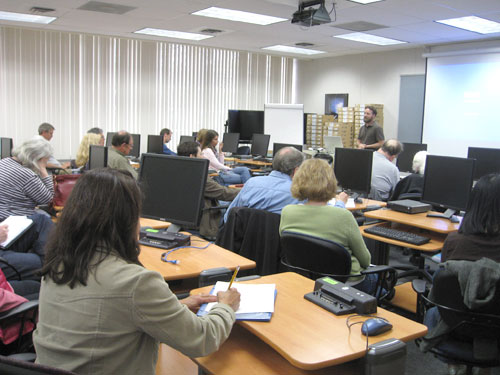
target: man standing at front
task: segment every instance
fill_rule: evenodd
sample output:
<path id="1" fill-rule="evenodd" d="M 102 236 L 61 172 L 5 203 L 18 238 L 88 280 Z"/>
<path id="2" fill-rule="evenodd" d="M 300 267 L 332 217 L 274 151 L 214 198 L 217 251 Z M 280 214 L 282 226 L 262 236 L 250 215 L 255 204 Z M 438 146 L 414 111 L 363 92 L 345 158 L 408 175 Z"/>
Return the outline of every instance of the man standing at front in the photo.
<path id="1" fill-rule="evenodd" d="M 108 167 L 123 170 L 129 171 L 136 180 L 138 176 L 138 174 L 131 165 L 126 157 L 130 152 L 133 148 L 133 137 L 127 132 L 123 130 L 115 133 L 112 139 L 112 147 L 108 148 Z"/>
<path id="2" fill-rule="evenodd" d="M 371 106 L 366 106 L 364 113 L 364 121 L 365 125 L 360 128 L 359 135 L 357 141 L 359 149 L 367 149 L 373 151 L 377 150 L 383 145 L 384 141 L 384 135 L 383 130 L 378 124 L 375 120 L 377 114 L 377 110 Z"/>
<path id="3" fill-rule="evenodd" d="M 402 150 L 402 144 L 397 140 L 391 139 L 384 142 L 384 143 L 379 150 L 373 153 L 372 171 L 371 188 L 369 197 L 375 200 L 379 200 L 387 201 L 390 195 L 400 178 L 399 171 L 395 164 L 393 162 L 394 160 Z"/>

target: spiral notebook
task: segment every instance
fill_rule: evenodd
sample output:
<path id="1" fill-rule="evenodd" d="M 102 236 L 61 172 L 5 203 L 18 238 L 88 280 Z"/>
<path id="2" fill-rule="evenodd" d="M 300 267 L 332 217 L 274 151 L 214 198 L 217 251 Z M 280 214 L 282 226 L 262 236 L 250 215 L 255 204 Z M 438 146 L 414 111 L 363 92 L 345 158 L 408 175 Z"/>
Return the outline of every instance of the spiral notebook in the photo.
<path id="1" fill-rule="evenodd" d="M 271 317 L 274 312 L 274 306 L 277 293 L 275 284 L 263 284 L 233 283 L 232 287 L 237 289 L 241 295 L 240 307 L 236 313 L 236 320 L 257 321 L 270 321 Z M 215 284 L 210 293 L 215 296 L 219 291 L 223 291 L 227 290 L 229 283 L 220 281 Z M 209 303 L 201 306 L 197 314 L 199 316 L 206 315 L 216 303 Z"/>
<path id="2" fill-rule="evenodd" d="M 0 248 L 6 249 L 13 243 L 33 225 L 33 221 L 25 216 L 10 216 L 6 219 L 0 223 L 0 225 L 8 225 L 8 231 L 7 238 L 4 242 L 0 243 Z"/>

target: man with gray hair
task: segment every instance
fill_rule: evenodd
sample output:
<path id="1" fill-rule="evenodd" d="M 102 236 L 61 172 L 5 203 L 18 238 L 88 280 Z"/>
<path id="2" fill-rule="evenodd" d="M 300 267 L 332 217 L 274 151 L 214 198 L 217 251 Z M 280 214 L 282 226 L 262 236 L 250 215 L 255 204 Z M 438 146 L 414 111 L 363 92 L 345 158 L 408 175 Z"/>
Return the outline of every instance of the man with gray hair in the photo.
<path id="1" fill-rule="evenodd" d="M 381 148 L 373 154 L 371 188 L 369 197 L 373 199 L 387 201 L 400 178 L 399 170 L 393 162 L 403 149 L 402 145 L 397 139 L 390 139 L 385 141 Z"/>
<path id="2" fill-rule="evenodd" d="M 53 136 L 54 130 L 55 130 L 54 126 L 48 123 L 44 122 L 38 127 L 38 137 L 42 138 L 50 142 Z M 65 169 L 70 167 L 70 162 L 60 163 L 54 156 L 50 156 L 50 157 L 47 163 L 47 167 L 50 168 L 61 168 Z"/>
<path id="3" fill-rule="evenodd" d="M 234 207 L 243 207 L 259 209 L 281 214 L 282 208 L 289 204 L 295 204 L 300 201 L 292 197 L 290 189 L 294 173 L 304 160 L 304 155 L 299 151 L 293 147 L 284 147 L 274 157 L 272 165 L 273 171 L 267 176 L 253 177 L 246 182 L 241 191 L 232 202 L 227 211 L 224 217 L 224 221 L 227 221 L 229 211 Z"/>

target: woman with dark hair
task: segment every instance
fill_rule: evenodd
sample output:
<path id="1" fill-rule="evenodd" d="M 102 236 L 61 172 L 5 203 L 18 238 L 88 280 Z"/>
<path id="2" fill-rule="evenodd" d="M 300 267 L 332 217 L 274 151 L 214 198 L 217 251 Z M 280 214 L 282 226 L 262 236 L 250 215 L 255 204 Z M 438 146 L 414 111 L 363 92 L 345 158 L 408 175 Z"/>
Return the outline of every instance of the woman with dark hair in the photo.
<path id="1" fill-rule="evenodd" d="M 454 260 L 469 260 L 474 261 L 486 257 L 500 263 L 500 174 L 496 173 L 486 175 L 480 178 L 473 188 L 469 201 L 468 207 L 458 231 L 448 235 L 444 244 L 442 251 L 441 261 Z"/>
<path id="2" fill-rule="evenodd" d="M 76 184 L 47 246 L 40 297 L 39 322 L 33 337 L 37 354 L 37 362 L 84 374 L 154 374 L 159 343 L 163 342 L 191 357 L 205 356 L 217 350 L 221 343 L 228 337 L 235 319 L 234 312 L 239 306 L 239 293 L 234 289 L 211 296 L 191 296 L 179 302 L 159 273 L 144 269 L 139 260 L 138 236 L 141 196 L 137 183 L 128 172 L 108 168 L 93 170 L 83 175 Z M 206 317 L 197 317 L 191 310 L 197 310 L 202 303 L 214 301 L 219 301 Z"/>
<path id="3" fill-rule="evenodd" d="M 223 144 L 218 141 L 218 133 L 213 130 L 207 130 L 203 135 L 201 144 L 202 156 L 210 161 L 209 168 L 219 171 L 219 177 L 225 185 L 238 184 L 245 183 L 251 176 L 249 169 L 246 167 L 239 167 L 231 168 L 224 165 L 224 153 L 222 152 Z M 216 146 L 219 143 L 219 151 L 217 152 Z"/>

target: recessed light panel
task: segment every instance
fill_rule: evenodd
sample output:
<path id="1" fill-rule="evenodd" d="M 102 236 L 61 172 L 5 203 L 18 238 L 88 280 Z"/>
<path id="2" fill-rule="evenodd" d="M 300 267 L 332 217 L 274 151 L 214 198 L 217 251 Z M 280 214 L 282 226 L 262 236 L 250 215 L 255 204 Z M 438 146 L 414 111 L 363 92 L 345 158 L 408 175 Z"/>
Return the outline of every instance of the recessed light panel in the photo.
<path id="1" fill-rule="evenodd" d="M 382 1 L 384 0 L 351 0 L 349 1 L 354 2 L 362 4 L 368 4 Z"/>
<path id="2" fill-rule="evenodd" d="M 194 33 L 175 31 L 161 29 L 149 28 L 145 28 L 134 32 L 137 33 L 142 34 L 158 36 L 178 39 L 193 40 L 197 41 L 211 38 L 214 36 Z"/>
<path id="3" fill-rule="evenodd" d="M 19 13 L 8 12 L 0 11 L 0 20 L 16 21 L 21 22 L 28 22 L 44 24 L 48 24 L 58 18 L 56 17 L 52 17 L 36 15 L 29 14 Z"/>
<path id="4" fill-rule="evenodd" d="M 241 11 L 222 8 L 216 7 L 211 7 L 209 8 L 192 13 L 194 15 L 203 16 L 207 17 L 241 22 L 262 25 L 268 25 L 280 22 L 286 21 L 288 19 L 258 14 L 254 13 Z"/>
<path id="5" fill-rule="evenodd" d="M 406 42 L 382 37 L 364 33 L 349 33 L 351 34 L 336 35 L 335 38 L 339 38 L 349 40 L 366 43 L 380 45 L 388 45 L 403 44 L 408 42 Z"/>
<path id="6" fill-rule="evenodd" d="M 310 49 L 300 48 L 290 46 L 280 45 L 273 45 L 275 46 L 266 47 L 261 49 L 289 53 L 298 54 L 309 55 L 313 55 L 325 53 L 324 51 Z"/>
<path id="7" fill-rule="evenodd" d="M 474 16 L 470 16 L 466 17 L 456 18 L 451 19 L 439 20 L 435 21 L 435 22 L 451 26 L 469 31 L 475 32 L 483 34 L 487 34 L 500 32 L 500 23 Z"/>

